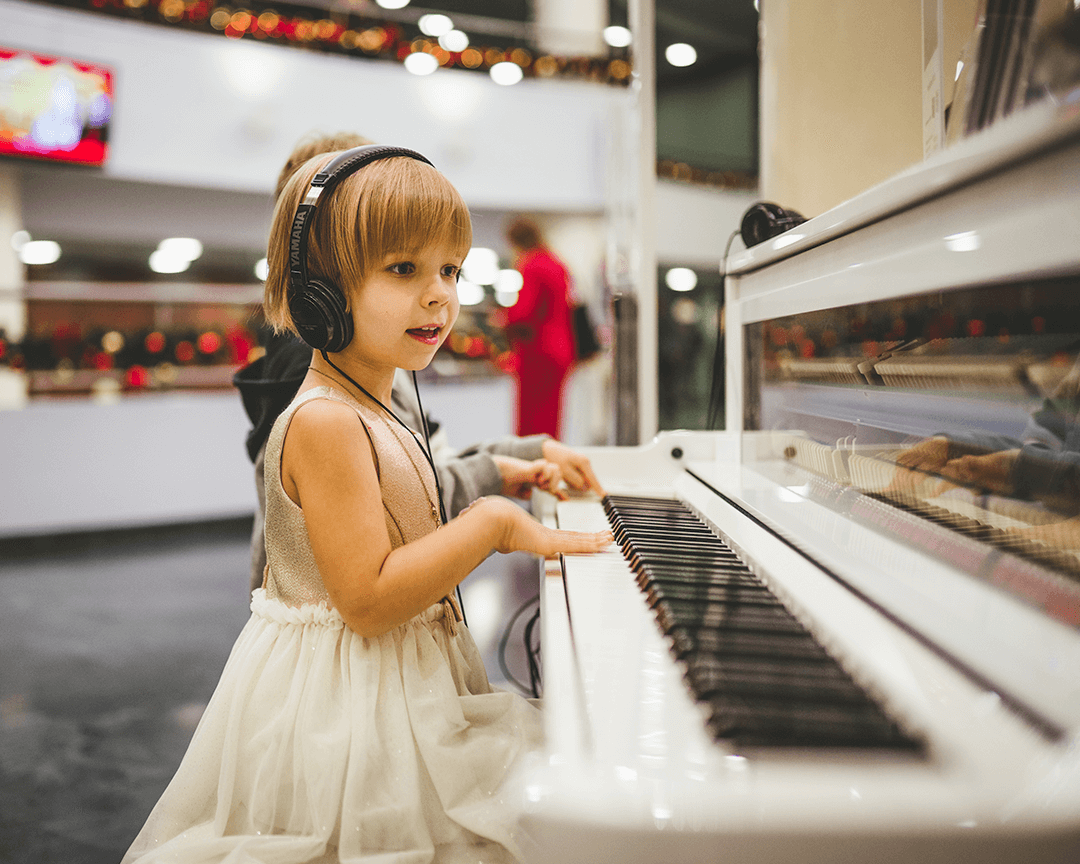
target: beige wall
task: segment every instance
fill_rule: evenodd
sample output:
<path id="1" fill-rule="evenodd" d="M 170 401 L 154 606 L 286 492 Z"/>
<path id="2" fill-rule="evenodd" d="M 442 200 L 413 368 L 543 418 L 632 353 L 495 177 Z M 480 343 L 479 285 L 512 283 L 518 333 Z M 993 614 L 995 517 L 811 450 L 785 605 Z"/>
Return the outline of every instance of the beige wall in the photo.
<path id="1" fill-rule="evenodd" d="M 790 0 L 786 2 L 762 2 L 761 137 L 761 197 L 810 216 L 817 215 L 922 160 L 922 113 L 921 0 Z M 948 102 L 957 57 L 973 28 L 978 0 L 945 0 L 945 95 Z"/>

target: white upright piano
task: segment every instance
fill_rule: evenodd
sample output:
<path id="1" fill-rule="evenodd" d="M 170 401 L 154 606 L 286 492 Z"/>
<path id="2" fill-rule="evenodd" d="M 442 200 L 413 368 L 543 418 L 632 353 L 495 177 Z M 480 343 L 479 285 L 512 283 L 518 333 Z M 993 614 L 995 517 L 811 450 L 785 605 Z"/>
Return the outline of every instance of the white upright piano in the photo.
<path id="1" fill-rule="evenodd" d="M 727 432 L 669 432 L 635 448 L 597 448 L 589 454 L 616 507 L 586 499 L 544 503 L 540 517 L 562 527 L 598 529 L 618 520 L 623 544 L 596 556 L 547 560 L 542 578 L 542 650 L 547 750 L 524 774 L 525 827 L 534 864 L 699 864 L 716 861 L 761 864 L 1079 862 L 1080 851 L 1080 452 L 1080 102 L 1030 108 L 815 219 L 730 258 L 726 295 Z"/>

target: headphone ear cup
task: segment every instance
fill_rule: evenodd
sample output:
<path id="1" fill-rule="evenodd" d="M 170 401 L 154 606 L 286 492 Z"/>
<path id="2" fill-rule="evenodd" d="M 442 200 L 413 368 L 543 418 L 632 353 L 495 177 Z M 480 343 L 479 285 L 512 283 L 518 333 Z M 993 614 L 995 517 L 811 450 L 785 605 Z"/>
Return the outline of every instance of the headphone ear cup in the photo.
<path id="1" fill-rule="evenodd" d="M 290 311 L 294 324 L 303 340 L 317 350 L 335 353 L 345 348 L 351 341 L 353 334 L 353 323 L 343 293 L 331 283 L 310 279 L 304 291 L 295 295 L 290 302 Z"/>
<path id="2" fill-rule="evenodd" d="M 775 204 L 764 202 L 760 202 L 751 206 L 744 215 L 740 227 L 740 233 L 746 247 L 749 248 L 774 237 L 806 221 L 804 217 L 795 211 L 782 208 Z"/>

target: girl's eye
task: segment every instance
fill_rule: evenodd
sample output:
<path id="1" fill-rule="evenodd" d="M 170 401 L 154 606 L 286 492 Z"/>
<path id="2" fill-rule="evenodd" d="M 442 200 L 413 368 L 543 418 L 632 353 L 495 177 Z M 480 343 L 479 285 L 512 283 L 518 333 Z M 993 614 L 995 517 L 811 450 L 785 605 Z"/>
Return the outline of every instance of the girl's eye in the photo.
<path id="1" fill-rule="evenodd" d="M 461 269 L 458 265 L 446 265 L 443 269 L 443 275 L 449 278 L 459 279 L 460 275 Z"/>
<path id="2" fill-rule="evenodd" d="M 411 275 L 415 270 L 415 266 L 410 262 L 398 262 L 391 265 L 387 268 L 389 271 L 398 275 Z"/>

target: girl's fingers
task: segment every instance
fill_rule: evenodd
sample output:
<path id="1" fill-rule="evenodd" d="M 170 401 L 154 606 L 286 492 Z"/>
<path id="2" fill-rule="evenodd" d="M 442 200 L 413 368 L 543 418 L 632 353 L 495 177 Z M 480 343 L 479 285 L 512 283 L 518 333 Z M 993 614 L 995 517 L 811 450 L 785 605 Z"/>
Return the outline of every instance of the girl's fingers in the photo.
<path id="1" fill-rule="evenodd" d="M 613 542 L 613 536 L 610 531 L 594 532 L 557 531 L 557 548 L 554 552 L 566 554 L 585 554 L 598 552 L 603 550 Z"/>

